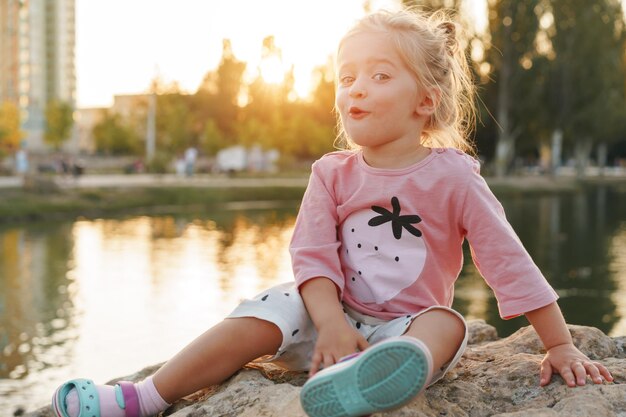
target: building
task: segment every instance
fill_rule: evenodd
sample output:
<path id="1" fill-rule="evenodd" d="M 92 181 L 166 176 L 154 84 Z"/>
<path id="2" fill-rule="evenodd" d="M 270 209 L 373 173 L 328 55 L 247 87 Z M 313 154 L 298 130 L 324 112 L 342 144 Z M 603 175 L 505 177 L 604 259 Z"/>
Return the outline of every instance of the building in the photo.
<path id="1" fill-rule="evenodd" d="M 0 101 L 8 100 L 15 103 L 21 110 L 22 129 L 26 134 L 26 147 L 31 152 L 43 152 L 48 149 L 43 140 L 45 128 L 45 109 L 48 102 L 54 100 L 66 102 L 75 108 L 76 96 L 75 51 L 75 0 L 0 0 Z"/>
<path id="2" fill-rule="evenodd" d="M 114 102 L 111 111 L 116 114 L 120 115 L 124 118 L 132 117 L 133 115 L 142 119 L 146 117 L 148 111 L 150 94 L 123 94 L 121 95 L 114 95 Z"/>
<path id="3" fill-rule="evenodd" d="M 9 101 L 17 105 L 19 101 L 19 94 L 18 90 L 19 80 L 19 44 L 17 40 L 19 39 L 19 20 L 20 2 L 14 1 L 0 0 L 0 100 L 5 101 Z"/>
<path id="4" fill-rule="evenodd" d="M 93 154 L 96 150 L 96 144 L 93 134 L 93 130 L 95 126 L 103 121 L 106 116 L 108 109 L 106 108 L 80 108 L 75 111 L 75 134 L 64 144 L 63 149 L 68 152 L 74 154 L 78 153 L 83 154 Z"/>
<path id="5" fill-rule="evenodd" d="M 115 95 L 112 107 L 108 108 L 80 108 L 75 110 L 75 134 L 64 145 L 62 149 L 70 153 L 93 154 L 96 150 L 96 145 L 93 133 L 94 127 L 103 121 L 107 115 L 116 115 L 120 116 L 123 122 L 131 124 L 141 136 L 146 136 L 146 122 L 149 105 L 150 94 L 138 94 L 132 95 L 128 95 Z"/>

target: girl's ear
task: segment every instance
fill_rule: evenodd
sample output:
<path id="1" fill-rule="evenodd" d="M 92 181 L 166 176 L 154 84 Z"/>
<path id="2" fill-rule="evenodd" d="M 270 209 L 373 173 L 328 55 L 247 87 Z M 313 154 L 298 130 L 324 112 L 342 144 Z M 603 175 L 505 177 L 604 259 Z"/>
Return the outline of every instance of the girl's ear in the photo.
<path id="1" fill-rule="evenodd" d="M 420 116 L 431 116 L 435 111 L 440 101 L 441 97 L 441 90 L 436 87 L 431 87 L 423 91 L 421 98 L 417 105 L 416 112 Z"/>

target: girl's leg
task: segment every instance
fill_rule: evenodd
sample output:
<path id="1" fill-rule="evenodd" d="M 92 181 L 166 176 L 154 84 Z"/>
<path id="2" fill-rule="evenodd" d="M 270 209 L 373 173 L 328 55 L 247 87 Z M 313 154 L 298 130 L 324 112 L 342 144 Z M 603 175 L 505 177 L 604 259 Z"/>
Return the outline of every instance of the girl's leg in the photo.
<path id="1" fill-rule="evenodd" d="M 180 398 L 202 388 L 222 382 L 247 363 L 261 356 L 276 353 L 282 342 L 282 333 L 277 326 L 267 321 L 249 317 L 227 319 L 209 330 L 195 340 L 169 361 L 152 376 L 134 385 L 129 383 L 137 396 L 139 415 L 143 417 L 155 415 Z M 119 406 L 114 386 L 103 385 L 93 387 L 97 392 L 100 412 L 99 417 L 122 417 L 127 413 Z M 53 408 L 57 416 L 63 415 L 60 409 L 65 409 L 68 416 L 75 417 L 79 415 L 79 395 L 76 389 L 71 389 L 64 398 L 57 398 L 59 391 L 54 395 Z"/>
<path id="2" fill-rule="evenodd" d="M 421 340 L 429 349 L 433 360 L 433 370 L 438 370 L 445 364 L 452 360 L 460 347 L 465 335 L 466 327 L 462 320 L 453 313 L 444 309 L 437 308 L 428 311 L 415 318 L 405 334 Z"/>
<path id="3" fill-rule="evenodd" d="M 261 356 L 275 354 L 282 343 L 282 333 L 276 325 L 267 321 L 251 317 L 242 317 L 226 319 L 201 335 L 165 364 L 154 374 L 153 381 L 158 392 L 165 401 L 171 403 L 202 388 L 220 383 L 229 377 L 247 363 Z"/>

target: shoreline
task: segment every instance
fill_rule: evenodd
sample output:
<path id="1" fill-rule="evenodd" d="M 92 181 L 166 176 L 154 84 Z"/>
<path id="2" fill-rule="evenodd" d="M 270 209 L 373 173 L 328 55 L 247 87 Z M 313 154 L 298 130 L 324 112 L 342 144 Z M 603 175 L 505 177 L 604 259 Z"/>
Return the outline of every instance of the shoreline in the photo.
<path id="1" fill-rule="evenodd" d="M 302 197 L 308 181 L 308 176 L 278 177 L 232 177 L 200 175 L 189 178 L 172 175 L 139 174 L 135 175 L 87 175 L 76 178 L 43 176 L 34 178 L 0 177 L 0 223 L 62 220 L 83 217 L 89 218 L 135 214 L 171 214 L 185 212 L 196 212 L 222 206 L 255 209 L 297 205 Z M 576 192 L 590 186 L 606 185 L 626 191 L 626 176 L 589 177 L 582 179 L 571 177 L 516 176 L 501 178 L 485 177 L 486 182 L 496 195 L 533 195 Z"/>

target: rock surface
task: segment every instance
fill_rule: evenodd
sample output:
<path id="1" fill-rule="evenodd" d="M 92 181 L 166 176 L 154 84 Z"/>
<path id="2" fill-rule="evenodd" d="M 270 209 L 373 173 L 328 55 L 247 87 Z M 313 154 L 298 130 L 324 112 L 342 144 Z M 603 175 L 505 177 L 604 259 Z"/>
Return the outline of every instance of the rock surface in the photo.
<path id="1" fill-rule="evenodd" d="M 568 388 L 559 376 L 554 376 L 551 384 L 543 388 L 538 385 L 540 363 L 543 357 L 543 347 L 534 330 L 527 326 L 507 338 L 499 339 L 494 328 L 481 321 L 469 321 L 470 343 L 459 365 L 408 405 L 398 410 L 373 415 L 383 417 L 481 417 L 485 416 L 510 417 L 553 417 L 557 416 L 580 417 L 626 417 L 626 336 L 611 339 L 596 328 L 569 325 L 575 343 L 584 353 L 608 367 L 614 376 L 615 382 L 598 385 L 588 383 L 585 387 Z M 180 401 L 168 409 L 162 416 L 183 417 L 204 417 L 208 416 L 231 417 L 306 417 L 299 403 L 300 386 L 306 381 L 306 374 L 283 371 L 270 365 L 247 367 L 222 384 L 199 392 Z M 137 381 L 154 372 L 159 366 L 153 366 L 121 379 Z M 53 415 L 46 407 L 26 415 L 32 417 L 48 417 Z"/>

